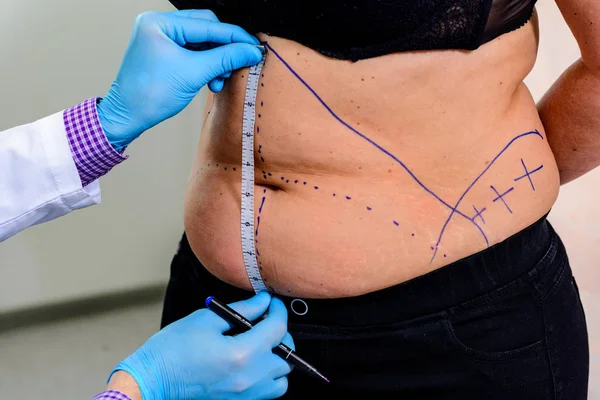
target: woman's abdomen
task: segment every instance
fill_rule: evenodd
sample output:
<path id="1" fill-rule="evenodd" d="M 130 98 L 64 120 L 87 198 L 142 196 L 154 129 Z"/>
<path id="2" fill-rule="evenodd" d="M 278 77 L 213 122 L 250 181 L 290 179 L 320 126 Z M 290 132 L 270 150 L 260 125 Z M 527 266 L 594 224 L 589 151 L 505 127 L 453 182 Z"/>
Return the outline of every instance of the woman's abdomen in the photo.
<path id="1" fill-rule="evenodd" d="M 275 292 L 298 297 L 338 297 L 358 295 L 395 285 L 492 246 L 536 221 L 551 208 L 558 191 L 558 174 L 531 96 L 521 81 L 531 63 L 531 53 L 517 54 L 500 66 L 494 57 L 509 57 L 515 44 L 490 43 L 469 56 L 461 53 L 392 55 L 353 64 L 326 59 L 297 44 L 275 38 L 267 38 L 271 46 L 259 85 L 255 137 L 256 184 L 255 191 L 256 242 L 263 279 Z M 242 257 L 240 228 L 241 152 L 241 114 L 247 74 L 246 70 L 235 73 L 222 93 L 215 95 L 201 137 L 201 141 L 186 195 L 185 223 L 189 241 L 197 257 L 214 275 L 238 287 L 250 288 Z M 531 39 L 527 31 L 515 36 L 505 35 L 504 41 L 517 40 L 526 49 Z"/>

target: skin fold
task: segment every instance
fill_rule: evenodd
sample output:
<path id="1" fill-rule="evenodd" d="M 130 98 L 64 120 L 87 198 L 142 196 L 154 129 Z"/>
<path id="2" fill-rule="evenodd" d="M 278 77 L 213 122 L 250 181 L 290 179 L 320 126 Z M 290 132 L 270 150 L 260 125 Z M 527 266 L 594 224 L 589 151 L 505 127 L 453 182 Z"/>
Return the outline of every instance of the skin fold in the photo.
<path id="1" fill-rule="evenodd" d="M 582 174 L 599 163 L 591 128 L 597 117 L 586 119 L 598 102 L 572 94 L 577 85 L 598 88 L 595 73 L 582 61 L 561 79 L 537 107 L 523 81 L 535 63 L 539 41 L 536 17 L 522 28 L 499 37 L 472 52 L 454 50 L 399 53 L 353 62 L 330 59 L 297 43 L 280 38 L 258 35 L 270 47 L 258 86 L 255 141 L 256 184 L 255 189 L 256 247 L 264 281 L 276 293 L 307 298 L 355 296 L 396 285 L 488 248 L 527 227 L 547 213 L 557 198 L 560 184 Z M 208 98 L 202 135 L 188 183 L 185 206 L 185 228 L 194 253 L 210 272 L 226 282 L 250 290 L 251 286 L 245 272 L 240 243 L 241 122 L 248 69 L 236 71 L 221 92 Z M 572 161 L 572 140 L 582 144 L 576 154 L 582 158 Z M 570 119 L 561 116 L 565 101 L 572 104 Z M 591 40 L 589 34 L 576 34 L 580 40 Z M 583 58 L 596 63 L 591 50 Z M 563 0 L 562 11 L 570 9 Z M 574 107 L 590 111 L 573 112 Z"/>

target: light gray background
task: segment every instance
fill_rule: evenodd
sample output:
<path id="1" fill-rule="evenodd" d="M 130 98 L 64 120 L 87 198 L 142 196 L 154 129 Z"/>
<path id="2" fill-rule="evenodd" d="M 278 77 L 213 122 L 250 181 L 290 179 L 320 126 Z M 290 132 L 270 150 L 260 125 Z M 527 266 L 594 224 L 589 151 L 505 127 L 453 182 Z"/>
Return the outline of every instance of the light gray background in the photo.
<path id="1" fill-rule="evenodd" d="M 201 98 L 182 114 L 160 125 L 132 144 L 127 152 L 131 157 L 101 180 L 103 202 L 101 206 L 89 208 L 23 232 L 0 245 L 0 312 L 86 296 L 127 289 L 164 282 L 168 276 L 168 266 L 182 232 L 183 194 L 201 123 Z M 0 0 L 0 130 L 32 121 L 73 105 L 89 97 L 105 95 L 117 73 L 136 15 L 145 10 L 170 11 L 173 7 L 165 0 L 70 0 L 36 1 Z"/>
<path id="2" fill-rule="evenodd" d="M 182 203 L 185 184 L 200 128 L 202 99 L 198 100 L 181 115 L 155 129 L 130 148 L 131 159 L 102 179 L 104 204 L 29 230 L 0 245 L 0 312 L 47 304 L 60 300 L 75 299 L 166 282 L 168 265 L 182 230 Z M 71 0 L 37 1 L 0 0 L 0 130 L 37 119 L 95 95 L 103 95 L 113 80 L 129 37 L 134 19 L 139 12 L 150 9 L 161 11 L 172 10 L 166 0 Z M 86 399 L 100 389 L 110 369 L 158 328 L 160 304 L 151 305 L 0 334 L 0 398 L 37 399 Z M 592 349 L 591 399 L 600 399 L 600 232 L 599 228 L 600 170 L 564 187 L 550 218 L 566 243 L 586 308 Z M 577 46 L 552 0 L 541 0 L 538 4 L 541 28 L 540 54 L 535 69 L 526 81 L 537 100 L 561 72 L 579 56 Z"/>

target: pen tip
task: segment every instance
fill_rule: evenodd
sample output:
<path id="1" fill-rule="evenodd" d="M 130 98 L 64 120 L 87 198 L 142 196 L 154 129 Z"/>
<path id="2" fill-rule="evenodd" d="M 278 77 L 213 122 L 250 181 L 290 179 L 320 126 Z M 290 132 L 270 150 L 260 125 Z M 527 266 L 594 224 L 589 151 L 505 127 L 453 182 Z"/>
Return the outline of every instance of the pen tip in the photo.
<path id="1" fill-rule="evenodd" d="M 205 303 L 207 307 L 208 307 L 211 301 L 213 300 L 214 296 L 210 296 L 206 299 Z"/>
<path id="2" fill-rule="evenodd" d="M 329 379 L 325 378 L 323 379 L 328 383 L 330 383 Z"/>

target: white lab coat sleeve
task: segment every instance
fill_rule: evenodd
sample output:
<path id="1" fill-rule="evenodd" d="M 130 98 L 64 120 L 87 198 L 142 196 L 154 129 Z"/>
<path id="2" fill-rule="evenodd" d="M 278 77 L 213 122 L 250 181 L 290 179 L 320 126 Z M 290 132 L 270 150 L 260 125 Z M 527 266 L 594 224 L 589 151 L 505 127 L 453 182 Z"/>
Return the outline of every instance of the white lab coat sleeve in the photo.
<path id="1" fill-rule="evenodd" d="M 100 188 L 97 180 L 83 187 L 72 156 L 63 119 L 63 111 L 30 124 L 13 128 L 0 133 L 0 242 L 31 226 L 55 219 L 72 211 L 100 203 Z"/>

